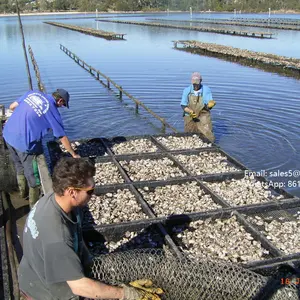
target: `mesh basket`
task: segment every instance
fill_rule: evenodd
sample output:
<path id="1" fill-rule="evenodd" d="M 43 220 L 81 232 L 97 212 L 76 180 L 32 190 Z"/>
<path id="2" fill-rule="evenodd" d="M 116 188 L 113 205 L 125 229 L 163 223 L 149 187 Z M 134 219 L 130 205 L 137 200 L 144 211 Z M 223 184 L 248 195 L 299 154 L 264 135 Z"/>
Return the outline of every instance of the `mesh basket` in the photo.
<path id="1" fill-rule="evenodd" d="M 212 299 L 216 300 L 254 299 L 272 299 L 280 300 L 299 299 L 299 290 L 297 285 L 293 284 L 281 286 L 279 280 L 274 281 L 238 266 L 230 263 L 202 260 L 192 261 L 185 258 L 179 259 L 164 251 L 155 249 L 136 250 L 99 256 L 95 258 L 91 273 L 92 277 L 96 279 L 111 285 L 118 285 L 142 278 L 148 278 L 152 280 L 156 286 L 161 287 L 165 293 L 161 299 L 179 300 L 189 300 Z"/>

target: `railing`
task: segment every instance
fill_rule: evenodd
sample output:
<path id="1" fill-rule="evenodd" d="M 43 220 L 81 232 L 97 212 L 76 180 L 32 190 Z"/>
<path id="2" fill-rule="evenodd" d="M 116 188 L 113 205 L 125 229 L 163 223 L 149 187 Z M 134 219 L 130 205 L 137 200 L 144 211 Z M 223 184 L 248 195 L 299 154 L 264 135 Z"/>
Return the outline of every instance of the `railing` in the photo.
<path id="1" fill-rule="evenodd" d="M 149 108 L 142 102 L 124 90 L 123 88 L 110 78 L 81 59 L 75 54 L 62 45 L 60 45 L 60 49 L 63 51 L 71 58 L 80 66 L 86 70 L 91 74 L 97 78 L 100 82 L 102 84 L 109 89 L 110 89 L 112 84 L 119 92 L 119 98 L 121 101 L 123 97 L 123 93 L 125 95 L 131 100 L 135 103 L 135 112 L 137 115 L 139 111 L 139 107 L 143 108 L 150 114 L 162 123 L 162 130 L 165 131 L 166 127 L 170 128 L 173 132 L 178 132 L 175 128 L 165 121 L 165 119 L 159 116 Z M 104 79 L 103 81 L 101 78 L 102 76 Z"/>

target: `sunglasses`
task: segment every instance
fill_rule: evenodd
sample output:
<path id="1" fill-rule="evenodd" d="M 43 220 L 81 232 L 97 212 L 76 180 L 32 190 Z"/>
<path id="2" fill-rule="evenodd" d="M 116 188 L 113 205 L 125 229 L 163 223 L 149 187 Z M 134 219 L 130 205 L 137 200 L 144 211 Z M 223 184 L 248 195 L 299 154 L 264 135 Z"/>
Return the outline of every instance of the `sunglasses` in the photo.
<path id="1" fill-rule="evenodd" d="M 95 187 L 94 185 L 92 188 L 84 188 L 70 187 L 69 188 L 82 191 L 87 191 L 85 192 L 89 195 L 92 195 L 94 193 Z"/>

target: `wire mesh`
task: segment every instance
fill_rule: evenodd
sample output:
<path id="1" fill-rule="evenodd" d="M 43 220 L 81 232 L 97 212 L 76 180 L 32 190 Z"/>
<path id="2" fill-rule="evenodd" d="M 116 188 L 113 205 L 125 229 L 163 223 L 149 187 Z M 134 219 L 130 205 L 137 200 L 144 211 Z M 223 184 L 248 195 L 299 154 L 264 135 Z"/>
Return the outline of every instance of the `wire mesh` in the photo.
<path id="1" fill-rule="evenodd" d="M 300 207 L 293 208 L 284 210 L 276 210 L 262 213 L 246 215 L 246 219 L 260 232 L 269 240 L 280 250 L 286 255 L 291 254 L 295 254 L 300 258 L 300 245 L 299 247 L 300 239 L 299 231 L 300 221 Z"/>
<path id="2" fill-rule="evenodd" d="M 286 300 L 299 299 L 299 286 L 292 284 L 282 286 L 276 285 L 268 286 L 270 280 L 266 277 L 264 277 L 234 264 L 217 261 L 203 260 L 192 261 L 185 258 L 180 259 L 173 256 L 170 253 L 155 249 L 144 249 L 142 250 L 136 250 L 99 256 L 95 258 L 91 273 L 92 278 L 96 279 L 111 285 L 118 285 L 142 278 L 148 278 L 152 280 L 156 286 L 161 287 L 165 293 L 161 299 L 199 300 L 206 299 L 222 300 L 249 299 L 264 299 L 259 297 L 265 292 L 272 290 L 270 299 L 277 300 Z"/>

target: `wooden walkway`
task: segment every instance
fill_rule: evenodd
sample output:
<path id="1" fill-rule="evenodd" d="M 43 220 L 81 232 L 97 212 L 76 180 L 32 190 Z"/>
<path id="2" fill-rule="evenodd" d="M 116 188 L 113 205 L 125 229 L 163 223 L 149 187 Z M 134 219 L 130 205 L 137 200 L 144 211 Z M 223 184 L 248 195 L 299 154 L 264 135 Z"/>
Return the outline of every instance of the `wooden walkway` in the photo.
<path id="1" fill-rule="evenodd" d="M 210 43 L 206 43 L 197 41 L 189 40 L 182 40 L 178 41 L 173 41 L 175 49 L 184 50 L 188 52 L 202 54 L 215 57 L 218 57 L 232 61 L 239 62 L 245 65 L 249 66 L 254 66 L 264 70 L 283 74 L 288 76 L 292 76 L 300 79 L 300 59 L 292 58 L 270 54 L 269 53 L 257 52 L 226 46 Z"/>
<path id="2" fill-rule="evenodd" d="M 211 24 L 222 25 L 235 26 L 256 27 L 271 29 L 292 30 L 299 30 L 300 32 L 300 27 L 289 25 L 272 24 L 272 23 L 265 24 L 249 23 L 241 22 L 233 20 L 229 20 L 217 19 L 205 20 L 207 19 L 195 20 L 180 20 L 160 19 L 150 18 L 146 20 L 165 22 L 171 22 L 190 23 Z"/>
<path id="3" fill-rule="evenodd" d="M 278 24 L 295 25 L 299 25 L 300 27 L 300 19 L 281 18 L 266 18 L 262 19 L 258 18 L 233 18 L 233 20 L 236 20 L 241 22 L 256 23 L 267 23 Z"/>
<path id="4" fill-rule="evenodd" d="M 300 18 L 299 20 L 295 19 L 294 20 L 286 19 L 276 19 L 272 18 L 258 19 L 244 18 L 240 18 L 236 17 L 236 18 L 225 19 L 213 18 L 195 18 L 196 20 L 203 21 L 217 21 L 221 20 L 222 21 L 233 21 L 242 23 L 267 24 L 287 25 L 291 25 L 300 26 Z"/>
<path id="5" fill-rule="evenodd" d="M 44 23 L 55 26 L 60 27 L 71 30 L 98 37 L 101 37 L 110 40 L 124 40 L 124 34 L 117 33 L 104 31 L 102 30 L 97 30 L 95 29 L 66 24 L 54 22 L 44 22 Z"/>
<path id="6" fill-rule="evenodd" d="M 96 19 L 97 20 L 95 21 L 116 23 L 133 25 L 148 26 L 154 27 L 171 28 L 176 29 L 191 30 L 205 32 L 209 32 L 221 34 L 232 35 L 247 37 L 256 38 L 272 38 L 273 34 L 272 33 L 264 32 L 254 32 L 235 30 L 231 29 L 217 28 L 210 28 L 191 26 L 183 26 L 167 24 L 143 22 L 131 21 L 110 20 Z"/>

